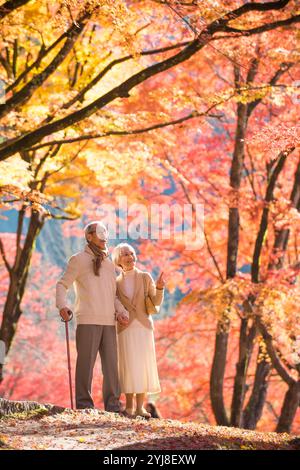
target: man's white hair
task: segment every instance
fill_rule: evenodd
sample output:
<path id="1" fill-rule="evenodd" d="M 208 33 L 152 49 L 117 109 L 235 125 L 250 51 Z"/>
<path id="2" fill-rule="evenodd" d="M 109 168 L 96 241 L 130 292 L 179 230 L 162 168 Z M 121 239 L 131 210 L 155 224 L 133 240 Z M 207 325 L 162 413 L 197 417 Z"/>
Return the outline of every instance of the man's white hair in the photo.
<path id="1" fill-rule="evenodd" d="M 116 267 L 121 267 L 120 262 L 120 257 L 122 254 L 122 250 L 123 248 L 127 248 L 131 251 L 133 252 L 135 261 L 137 260 L 137 256 L 134 247 L 133 247 L 127 243 L 120 243 L 113 249 L 112 256 L 112 260 Z"/>
<path id="2" fill-rule="evenodd" d="M 85 237 L 87 240 L 87 235 L 92 232 L 96 231 L 97 225 L 103 233 L 107 233 L 107 229 L 105 225 L 100 221 L 91 221 L 84 227 L 84 231 Z"/>

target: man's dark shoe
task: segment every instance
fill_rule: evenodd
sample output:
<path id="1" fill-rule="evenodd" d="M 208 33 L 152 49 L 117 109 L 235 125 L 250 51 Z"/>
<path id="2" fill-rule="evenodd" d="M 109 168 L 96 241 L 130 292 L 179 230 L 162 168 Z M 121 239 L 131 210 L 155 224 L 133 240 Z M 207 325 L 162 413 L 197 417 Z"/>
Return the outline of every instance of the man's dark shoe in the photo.
<path id="1" fill-rule="evenodd" d="M 105 411 L 113 413 L 118 413 L 118 414 L 122 412 L 122 410 L 119 406 L 119 408 L 110 408 L 106 410 Z"/>

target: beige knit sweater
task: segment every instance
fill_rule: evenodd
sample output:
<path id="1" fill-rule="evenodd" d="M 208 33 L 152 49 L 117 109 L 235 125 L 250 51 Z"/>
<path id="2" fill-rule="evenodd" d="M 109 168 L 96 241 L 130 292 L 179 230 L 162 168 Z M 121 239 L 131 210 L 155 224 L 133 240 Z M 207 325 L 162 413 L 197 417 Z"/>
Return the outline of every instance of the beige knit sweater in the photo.
<path id="1" fill-rule="evenodd" d="M 84 250 L 72 256 L 68 262 L 67 267 L 63 275 L 56 285 L 56 305 L 59 310 L 67 306 L 67 290 L 74 284 L 75 295 L 76 295 L 74 312 L 76 316 L 77 324 L 111 325 L 115 325 L 115 312 L 122 313 L 128 317 L 128 313 L 116 296 L 116 279 L 115 268 L 112 262 L 108 257 L 103 260 L 100 270 L 100 276 L 95 275 L 93 269 L 93 259 L 94 255 L 87 245 Z"/>
<path id="2" fill-rule="evenodd" d="M 146 313 L 144 290 L 143 275 L 145 276 L 147 293 L 151 296 L 154 305 L 159 306 L 163 302 L 164 290 L 162 289 L 157 289 L 154 281 L 150 273 L 142 271 L 135 267 L 134 293 L 131 300 L 125 295 L 124 284 L 125 281 L 123 271 L 117 278 L 117 295 L 124 306 L 129 313 L 129 324 L 126 326 L 117 325 L 117 331 L 119 333 L 129 326 L 134 319 L 136 319 L 142 323 L 146 327 L 153 330 L 153 321 L 152 316 Z"/>

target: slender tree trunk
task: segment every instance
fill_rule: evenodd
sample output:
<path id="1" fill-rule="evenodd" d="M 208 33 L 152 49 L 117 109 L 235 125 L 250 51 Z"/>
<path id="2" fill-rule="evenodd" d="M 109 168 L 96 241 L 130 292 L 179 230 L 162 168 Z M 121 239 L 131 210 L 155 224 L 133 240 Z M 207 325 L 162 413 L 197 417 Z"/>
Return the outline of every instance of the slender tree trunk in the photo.
<path id="1" fill-rule="evenodd" d="M 235 380 L 232 404 L 232 413 L 231 424 L 238 427 L 245 426 L 244 419 L 243 407 L 245 395 L 247 372 L 252 353 L 257 330 L 256 321 L 250 330 L 248 336 L 246 333 L 248 320 L 243 318 L 242 323 L 240 337 L 240 353 Z M 267 384 L 266 382 L 270 368 L 269 363 L 263 362 L 263 364 L 257 364 L 259 369 L 255 376 L 255 390 L 251 397 L 251 407 L 248 407 L 248 411 L 247 420 L 253 424 L 257 418 L 261 416 L 266 395 Z M 259 266 L 263 242 L 266 232 L 268 224 L 269 207 L 264 207 L 261 219 L 260 227 L 257 235 L 253 257 L 251 272 L 252 283 L 259 283 Z M 279 154 L 279 156 L 270 177 L 266 192 L 265 201 L 270 202 L 273 198 L 274 188 L 279 175 L 282 170 L 287 157 L 285 153 Z M 260 383 L 263 377 L 264 382 Z M 261 393 L 257 393 L 258 389 Z"/>
<path id="2" fill-rule="evenodd" d="M 286 393 L 279 420 L 276 428 L 276 432 L 285 432 L 289 433 L 291 430 L 292 424 L 300 402 L 300 381 L 297 382 L 290 385 L 288 390 Z"/>
<path id="3" fill-rule="evenodd" d="M 253 388 L 249 401 L 246 408 L 244 412 L 244 416 L 243 427 L 247 429 L 256 429 L 257 423 L 261 417 L 266 397 L 268 385 L 268 380 L 271 369 L 271 364 L 263 360 L 257 363 Z M 258 354 L 262 353 L 260 348 Z"/>
<path id="4" fill-rule="evenodd" d="M 15 263 L 10 272 L 9 287 L 6 301 L 4 307 L 1 327 L 0 332 L 0 339 L 5 343 L 6 355 L 7 355 L 11 347 L 14 336 L 16 332 L 18 322 L 22 314 L 21 306 L 28 277 L 29 269 L 36 239 L 44 223 L 44 217 L 39 214 L 37 211 L 32 212 L 24 245 L 17 254 Z M 3 363 L 0 366 L 0 383 L 3 379 Z"/>
<path id="5" fill-rule="evenodd" d="M 210 379 L 210 396 L 212 407 L 217 424 L 220 425 L 228 426 L 229 422 L 225 407 L 223 393 L 224 379 L 226 363 L 228 340 L 228 333 L 220 331 L 216 333 L 215 345 L 215 349 Z"/>
<path id="6" fill-rule="evenodd" d="M 239 359 L 236 368 L 236 374 L 235 378 L 231 409 L 231 417 L 230 424 L 236 426 L 240 426 L 241 416 L 245 390 L 245 381 L 247 365 L 246 341 L 247 325 L 247 320 L 242 320 L 239 345 Z M 237 190 L 240 188 L 244 157 L 244 146 L 246 134 L 248 117 L 247 105 L 239 103 L 237 113 L 238 118 L 235 142 L 235 149 L 233 159 L 230 185 Z M 236 273 L 239 236 L 239 208 L 230 208 L 229 217 L 228 247 L 227 268 L 227 278 L 234 277 Z"/>
<path id="7" fill-rule="evenodd" d="M 249 361 L 248 358 L 249 352 L 247 342 L 247 320 L 242 320 L 240 335 L 239 350 L 239 358 L 236 367 L 236 373 L 231 408 L 231 418 L 229 422 L 235 426 L 240 426 L 242 419 L 242 413 L 246 384 L 246 375 Z M 233 190 L 238 192 L 240 188 L 244 163 L 245 145 L 245 141 L 247 130 L 247 126 L 250 115 L 260 101 L 253 103 L 251 109 L 248 104 L 238 103 L 237 110 L 237 123 L 235 139 L 235 145 L 230 176 L 230 184 Z M 237 266 L 237 261 L 239 238 L 239 215 L 238 200 L 229 210 L 228 240 L 227 251 L 227 279 L 235 277 Z M 259 60 L 255 57 L 251 63 L 247 76 L 246 83 L 252 83 L 257 72 Z M 235 86 L 238 93 L 241 81 L 241 75 L 239 67 L 235 66 L 234 70 Z M 224 347 L 223 353 L 225 356 L 228 348 L 226 343 L 226 352 Z"/>
<path id="8" fill-rule="evenodd" d="M 257 326 L 253 325 L 247 335 L 248 325 L 248 319 L 243 319 L 241 325 L 239 355 L 236 371 L 231 409 L 231 420 L 227 416 L 223 396 L 223 388 L 228 342 L 229 321 L 227 321 L 226 329 L 222 328 L 222 321 L 218 322 L 213 361 L 210 380 L 210 391 L 212 407 L 218 424 L 238 426 L 243 426 L 243 406 L 246 388 L 247 369 L 250 362 L 257 330 Z M 244 160 L 244 145 L 249 117 L 262 99 L 258 99 L 254 102 L 247 104 L 239 103 L 237 109 L 237 125 L 235 139 L 235 145 L 230 176 L 230 184 L 237 199 L 240 186 Z M 229 210 L 227 257 L 227 279 L 234 277 L 236 273 L 239 237 L 239 206 L 235 202 Z M 267 227 L 268 211 L 264 211 L 262 218 L 260 230 L 257 237 L 252 268 L 252 282 L 258 282 L 259 272 L 259 263 L 263 240 Z M 268 187 L 266 201 L 272 196 L 277 173 L 281 170 L 287 155 L 280 155 L 279 163 Z M 253 83 L 259 63 L 259 58 L 253 58 L 247 76 L 246 83 Z M 285 71 L 294 65 L 290 63 L 280 67 L 270 81 L 271 85 L 275 84 Z M 234 70 L 236 91 L 239 90 L 241 77 L 239 68 L 235 65 Z M 263 374 L 259 369 L 257 376 L 257 387 L 262 390 L 265 388 L 258 383 L 261 377 L 267 377 L 269 365 L 265 365 L 266 369 Z M 265 394 L 259 398 L 257 405 L 257 416 L 261 413 L 265 398 Z"/>
<path id="9" fill-rule="evenodd" d="M 255 321 L 249 329 L 249 319 L 242 319 L 241 322 L 239 349 L 239 359 L 236 367 L 236 371 L 232 403 L 231 416 L 231 425 L 237 427 L 244 427 L 244 421 L 243 408 L 247 385 L 246 382 L 248 368 L 254 346 L 254 342 L 257 332 Z"/>
<path id="10" fill-rule="evenodd" d="M 242 319 L 241 323 L 239 347 L 239 358 L 236 367 L 236 371 L 231 409 L 231 425 L 239 427 L 244 426 L 243 407 L 246 389 L 247 370 L 250 362 L 257 330 L 257 326 L 255 323 L 250 329 L 247 335 L 248 325 L 248 319 Z M 251 274 L 252 278 L 252 282 L 258 282 L 260 253 L 262 248 L 263 238 L 266 231 L 267 225 L 268 212 L 266 211 L 262 217 L 260 229 L 257 237 L 253 259 L 252 270 Z M 266 200 L 271 200 L 273 196 L 273 190 L 277 175 L 281 170 L 285 160 L 284 155 L 280 155 L 279 162 L 268 186 Z M 257 47 L 257 57 L 252 60 L 247 76 L 246 83 L 248 84 L 253 82 L 257 73 L 259 62 L 259 44 Z M 245 110 L 247 115 L 244 121 L 244 137 L 245 139 L 247 129 L 248 121 L 255 108 L 261 103 L 261 98 L 245 105 Z M 270 85 L 276 84 L 279 79 L 293 64 L 291 63 L 281 64 L 281 65 L 270 81 Z M 262 410 L 264 400 L 262 396 L 257 405 Z M 264 375 L 260 370 L 256 378 L 257 380 Z M 235 72 L 236 86 L 240 77 Z M 251 298 L 247 299 L 249 303 L 253 303 L 255 299 Z M 265 374 L 268 375 L 266 369 Z"/>
<path id="11" fill-rule="evenodd" d="M 268 387 L 268 381 L 271 369 L 271 363 L 265 360 L 261 361 L 257 360 L 257 365 L 252 393 L 250 397 L 249 401 L 245 410 L 244 423 L 244 427 L 248 429 L 255 429 L 258 422 L 262 415 Z M 284 229 L 276 234 L 273 250 L 274 255 L 279 249 L 282 253 L 278 262 L 271 262 L 268 267 L 269 270 L 276 268 L 279 269 L 283 266 L 284 252 L 286 251 L 289 235 L 289 229 Z M 295 173 L 294 183 L 290 198 L 293 206 L 298 207 L 300 199 L 300 160 Z M 258 282 L 259 264 L 260 253 L 261 247 L 261 242 L 256 244 L 253 267 L 253 278 L 254 282 Z M 256 239 L 262 241 L 267 227 L 268 211 L 265 207 L 262 218 L 262 223 L 260 229 L 260 236 Z M 273 197 L 273 191 L 275 182 L 277 175 L 273 172 L 267 192 L 266 197 L 266 201 L 270 201 Z M 286 155 L 282 154 L 274 171 L 279 174 L 289 153 L 293 152 L 293 148 L 289 148 Z M 259 347 L 258 358 L 262 352 Z M 271 180 L 273 177 L 274 183 Z"/>
<path id="12" fill-rule="evenodd" d="M 227 324 L 225 329 L 222 321 L 218 321 L 214 355 L 210 379 L 210 394 L 212 407 L 216 420 L 219 425 L 229 425 L 230 422 L 226 412 L 223 394 L 223 388 L 227 355 L 229 330 L 229 322 L 227 319 Z M 235 145 L 230 176 L 230 183 L 233 193 L 237 194 L 240 187 L 243 167 L 244 155 L 244 147 L 247 117 L 247 105 L 238 102 L 237 115 L 238 113 L 235 141 Z M 239 210 L 236 201 L 235 200 L 229 210 L 228 234 L 227 253 L 227 271 L 226 275 L 227 279 L 234 277 L 236 273 L 239 237 Z M 239 73 L 237 69 L 235 71 L 236 79 L 236 83 L 239 79 Z"/>
<path id="13" fill-rule="evenodd" d="M 248 366 L 248 357 L 246 344 L 247 342 L 247 329 L 248 319 L 242 319 L 241 324 L 239 342 L 239 359 L 236 365 L 236 373 L 235 377 L 233 395 L 231 413 L 231 425 L 238 427 L 242 427 L 242 412 L 245 393 L 245 381 L 246 373 Z"/>
<path id="14" fill-rule="evenodd" d="M 280 256 L 278 260 L 272 261 L 269 265 L 269 269 L 279 269 L 283 267 L 284 257 L 286 250 L 289 238 L 290 230 L 288 229 L 283 229 L 276 234 L 273 250 L 274 254 L 280 252 Z M 293 207 L 297 208 L 298 212 L 300 212 L 300 160 L 299 160 L 295 174 L 293 188 L 290 197 L 291 203 Z"/>

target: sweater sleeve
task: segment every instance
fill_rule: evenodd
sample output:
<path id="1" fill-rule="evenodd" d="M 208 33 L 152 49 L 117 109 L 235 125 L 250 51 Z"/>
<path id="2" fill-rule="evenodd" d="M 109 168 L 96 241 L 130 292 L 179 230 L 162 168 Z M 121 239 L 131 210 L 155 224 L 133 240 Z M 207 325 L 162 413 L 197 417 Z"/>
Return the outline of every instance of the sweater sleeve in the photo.
<path id="1" fill-rule="evenodd" d="M 117 319 L 119 314 L 121 314 L 126 317 L 129 318 L 129 314 L 127 310 L 123 305 L 117 296 L 116 295 L 114 304 L 116 313 L 116 319 Z"/>
<path id="2" fill-rule="evenodd" d="M 150 296 L 155 306 L 159 306 L 162 304 L 164 296 L 164 289 L 158 289 L 157 290 L 156 285 L 150 273 L 146 273 L 147 275 L 148 289 L 148 293 Z"/>
<path id="3" fill-rule="evenodd" d="M 66 307 L 67 301 L 66 299 L 68 290 L 76 279 L 78 275 L 77 261 L 76 256 L 72 256 L 69 261 L 67 265 L 66 269 L 64 273 L 56 285 L 56 306 L 59 310 Z"/>

